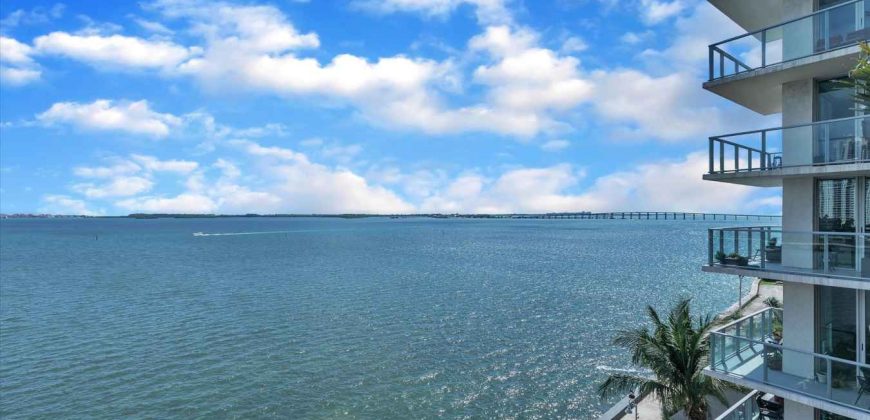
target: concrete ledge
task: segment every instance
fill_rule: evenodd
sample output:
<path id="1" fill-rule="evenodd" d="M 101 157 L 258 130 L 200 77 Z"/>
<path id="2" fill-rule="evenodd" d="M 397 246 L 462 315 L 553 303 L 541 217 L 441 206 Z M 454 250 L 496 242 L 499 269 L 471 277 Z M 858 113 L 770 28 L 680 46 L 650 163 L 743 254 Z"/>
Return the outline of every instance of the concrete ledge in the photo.
<path id="1" fill-rule="evenodd" d="M 774 394 L 788 400 L 794 401 L 802 404 L 852 418 L 867 418 L 867 412 L 817 398 L 800 392 L 763 383 L 747 379 L 743 377 L 722 372 L 711 370 L 709 367 L 702 370 L 705 375 L 727 382 L 768 393 Z"/>
<path id="2" fill-rule="evenodd" d="M 852 163 L 821 165 L 813 165 L 793 166 L 774 169 L 708 174 L 703 175 L 704 180 L 763 187 L 781 187 L 783 179 L 791 177 L 824 176 L 865 176 L 870 175 L 870 162 L 861 162 L 859 163 Z"/>
<path id="3" fill-rule="evenodd" d="M 835 287 L 848 288 L 862 290 L 870 290 L 870 279 L 864 279 L 848 277 L 838 277 L 835 275 L 830 275 L 785 271 L 770 271 L 762 269 L 736 266 L 715 266 L 703 265 L 702 270 L 703 272 L 738 275 L 790 282 Z"/>
<path id="4" fill-rule="evenodd" d="M 787 82 L 812 78 L 825 79 L 845 75 L 857 62 L 859 46 L 854 45 L 838 49 L 784 62 L 705 82 L 703 88 L 761 114 L 768 115 L 781 112 L 782 107 L 781 85 Z"/>

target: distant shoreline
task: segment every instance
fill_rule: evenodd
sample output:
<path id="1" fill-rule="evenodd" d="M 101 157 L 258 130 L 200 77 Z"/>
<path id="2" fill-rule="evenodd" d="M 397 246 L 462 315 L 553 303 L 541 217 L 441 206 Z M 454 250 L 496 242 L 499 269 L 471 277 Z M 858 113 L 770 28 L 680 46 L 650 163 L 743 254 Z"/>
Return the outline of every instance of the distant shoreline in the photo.
<path id="1" fill-rule="evenodd" d="M 407 214 L 374 214 L 352 213 L 328 214 L 198 214 L 172 213 L 135 213 L 127 215 L 109 216 L 36 214 L 23 213 L 13 214 L 0 214 L 0 218 L 5 219 L 36 218 L 121 218 L 144 219 L 181 218 L 187 219 L 212 218 L 339 218 L 346 219 L 369 218 L 427 218 L 500 219 L 614 219 L 667 220 L 765 220 L 780 219 L 781 215 L 723 213 L 640 211 L 616 211 L 608 212 L 513 213 L 497 214 L 471 214 L 453 213 L 449 214 L 435 213 Z"/>

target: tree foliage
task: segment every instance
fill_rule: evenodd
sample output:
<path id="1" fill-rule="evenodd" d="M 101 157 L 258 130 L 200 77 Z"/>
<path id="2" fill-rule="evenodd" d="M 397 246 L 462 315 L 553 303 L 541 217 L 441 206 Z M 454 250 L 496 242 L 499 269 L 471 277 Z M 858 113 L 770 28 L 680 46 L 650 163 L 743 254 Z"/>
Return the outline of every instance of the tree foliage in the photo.
<path id="1" fill-rule="evenodd" d="M 692 318 L 690 311 L 690 299 L 683 299 L 675 305 L 665 319 L 652 307 L 647 307 L 648 316 L 652 323 L 652 330 L 646 327 L 620 331 L 613 340 L 613 344 L 630 350 L 632 364 L 650 371 L 651 376 L 622 373 L 613 374 L 599 386 L 598 392 L 602 398 L 624 395 L 638 388 L 642 394 L 654 394 L 662 403 L 663 414 L 668 418 L 682 409 L 690 420 L 706 420 L 708 407 L 706 396 L 712 396 L 727 406 L 724 391 L 728 385 L 703 374 L 702 370 L 708 364 L 709 346 L 707 337 L 713 325 L 713 318 L 709 315 Z"/>

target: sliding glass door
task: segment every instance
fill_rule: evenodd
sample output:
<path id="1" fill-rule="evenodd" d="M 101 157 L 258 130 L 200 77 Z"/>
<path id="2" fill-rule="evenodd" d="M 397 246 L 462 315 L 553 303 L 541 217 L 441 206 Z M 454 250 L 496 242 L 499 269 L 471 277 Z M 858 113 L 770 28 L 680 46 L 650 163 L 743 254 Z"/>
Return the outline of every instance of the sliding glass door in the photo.
<path id="1" fill-rule="evenodd" d="M 857 270 L 858 260 L 856 235 L 858 231 L 858 209 L 856 201 L 859 181 L 864 181 L 856 178 L 841 178 L 839 179 L 822 179 L 817 181 L 817 212 L 816 229 L 819 233 L 814 236 L 814 268 L 826 271 L 845 269 Z"/>
<path id="2" fill-rule="evenodd" d="M 854 89 L 842 83 L 842 79 L 818 82 L 818 98 L 817 121 L 839 120 L 819 125 L 814 129 L 813 164 L 845 163 L 852 162 L 860 158 L 865 160 L 868 153 L 865 135 L 865 120 L 861 118 L 850 118 L 863 115 L 863 108 L 854 102 Z"/>

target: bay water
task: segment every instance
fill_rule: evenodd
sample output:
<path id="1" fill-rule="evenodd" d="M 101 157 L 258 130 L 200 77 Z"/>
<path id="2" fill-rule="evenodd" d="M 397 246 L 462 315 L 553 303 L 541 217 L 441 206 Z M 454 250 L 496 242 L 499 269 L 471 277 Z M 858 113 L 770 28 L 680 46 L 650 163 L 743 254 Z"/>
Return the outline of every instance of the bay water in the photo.
<path id="1" fill-rule="evenodd" d="M 135 219 L 7 219 L 0 221 L 0 418 L 186 418 L 395 419 L 418 418 L 595 418 L 613 402 L 599 400 L 595 388 L 609 373 L 633 369 L 624 350 L 609 345 L 615 331 L 645 324 L 644 306 L 650 304 L 664 310 L 681 296 L 690 296 L 697 312 L 719 312 L 737 300 L 737 278 L 700 272 L 706 257 L 706 228 L 728 224 L 722 221 L 514 220 L 405 218 L 242 218 L 133 220 Z"/>

